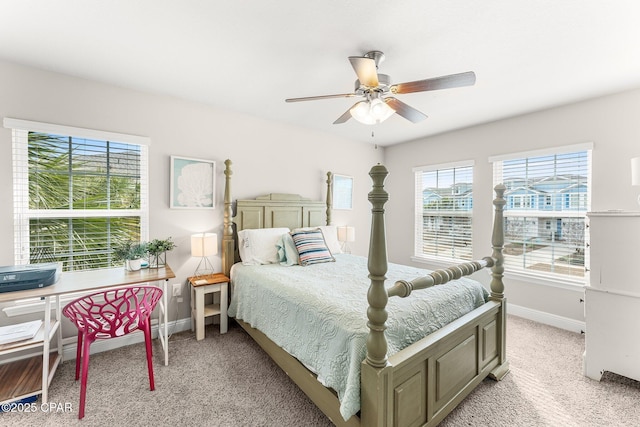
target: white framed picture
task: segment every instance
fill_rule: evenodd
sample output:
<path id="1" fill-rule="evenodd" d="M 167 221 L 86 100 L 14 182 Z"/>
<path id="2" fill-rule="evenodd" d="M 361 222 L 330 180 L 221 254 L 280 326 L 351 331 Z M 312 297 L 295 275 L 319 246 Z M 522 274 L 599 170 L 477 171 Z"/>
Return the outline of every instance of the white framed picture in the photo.
<path id="1" fill-rule="evenodd" d="M 175 156 L 171 156 L 170 176 L 170 208 L 181 209 L 215 209 L 215 161 Z"/>
<path id="2" fill-rule="evenodd" d="M 333 174 L 333 209 L 344 210 L 348 210 L 352 209 L 353 182 L 353 178 L 345 175 Z"/>

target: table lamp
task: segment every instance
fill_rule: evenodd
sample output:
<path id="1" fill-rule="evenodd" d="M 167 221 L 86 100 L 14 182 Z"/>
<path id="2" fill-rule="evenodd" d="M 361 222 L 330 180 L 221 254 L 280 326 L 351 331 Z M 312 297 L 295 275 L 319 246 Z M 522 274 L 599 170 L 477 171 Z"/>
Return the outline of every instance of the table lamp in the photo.
<path id="1" fill-rule="evenodd" d="M 631 159 L 631 168 L 632 182 L 632 186 L 640 186 L 640 157 L 636 157 Z M 640 194 L 638 197 L 638 203 L 640 206 Z"/>
<path id="2" fill-rule="evenodd" d="M 200 257 L 201 259 L 194 274 L 195 276 L 199 276 L 213 274 L 214 272 L 213 266 L 208 257 L 218 253 L 217 244 L 217 235 L 214 233 L 199 233 L 191 236 L 191 255 L 194 257 Z"/>
<path id="3" fill-rule="evenodd" d="M 355 227 L 351 226 L 337 226 L 338 235 L 338 239 L 342 244 L 342 251 L 347 254 L 351 253 L 350 249 L 347 242 L 351 242 L 355 241 Z"/>

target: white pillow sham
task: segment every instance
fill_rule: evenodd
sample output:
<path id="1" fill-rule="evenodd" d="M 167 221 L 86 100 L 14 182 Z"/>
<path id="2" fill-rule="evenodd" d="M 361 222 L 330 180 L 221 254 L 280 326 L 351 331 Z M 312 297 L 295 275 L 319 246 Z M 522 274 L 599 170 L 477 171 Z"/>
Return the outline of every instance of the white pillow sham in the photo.
<path id="1" fill-rule="evenodd" d="M 289 228 L 282 227 L 280 228 L 250 229 L 242 230 L 238 232 L 239 248 L 239 254 L 244 265 L 256 265 L 278 263 L 280 260 L 278 254 L 278 244 L 283 234 L 289 233 Z"/>

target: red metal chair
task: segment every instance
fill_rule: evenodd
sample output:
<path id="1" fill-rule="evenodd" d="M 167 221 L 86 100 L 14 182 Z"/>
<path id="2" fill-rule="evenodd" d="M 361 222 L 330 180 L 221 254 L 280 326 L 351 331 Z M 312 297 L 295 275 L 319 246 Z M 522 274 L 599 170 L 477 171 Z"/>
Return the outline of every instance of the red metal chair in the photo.
<path id="1" fill-rule="evenodd" d="M 80 396 L 79 419 L 84 417 L 86 390 L 90 351 L 90 345 L 97 339 L 106 339 L 125 335 L 138 330 L 142 331 L 145 338 L 148 372 L 151 392 L 155 389 L 152 358 L 150 315 L 162 296 L 162 289 L 152 286 L 134 286 L 122 288 L 112 289 L 95 293 L 81 297 L 71 302 L 64 307 L 63 314 L 73 322 L 78 327 L 78 335 L 75 379 L 79 380 L 80 366 L 82 362 L 82 375 Z"/>

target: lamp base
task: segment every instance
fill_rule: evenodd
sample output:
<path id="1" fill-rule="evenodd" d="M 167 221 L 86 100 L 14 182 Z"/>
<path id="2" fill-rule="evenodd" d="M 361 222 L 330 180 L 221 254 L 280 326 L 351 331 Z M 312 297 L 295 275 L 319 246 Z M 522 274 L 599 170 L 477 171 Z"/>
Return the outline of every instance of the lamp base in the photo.
<path id="1" fill-rule="evenodd" d="M 203 276 L 212 274 L 215 272 L 213 266 L 207 257 L 202 257 L 194 273 L 194 276 Z"/>

